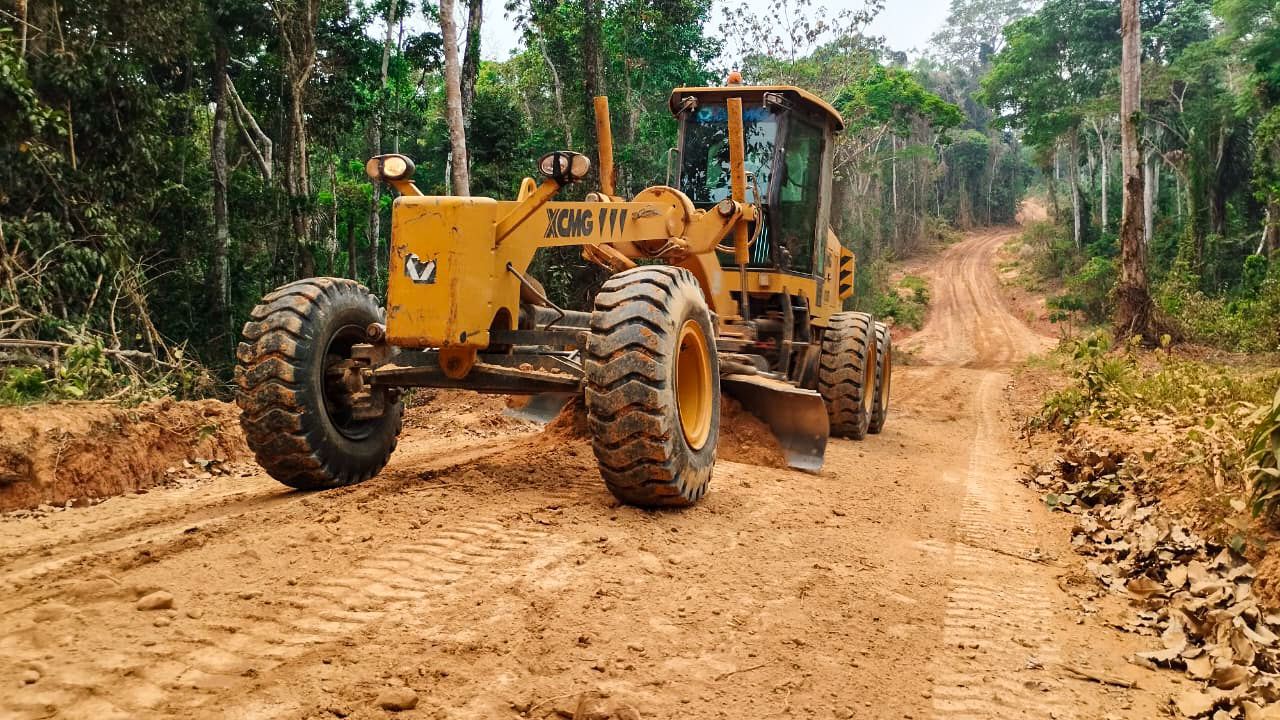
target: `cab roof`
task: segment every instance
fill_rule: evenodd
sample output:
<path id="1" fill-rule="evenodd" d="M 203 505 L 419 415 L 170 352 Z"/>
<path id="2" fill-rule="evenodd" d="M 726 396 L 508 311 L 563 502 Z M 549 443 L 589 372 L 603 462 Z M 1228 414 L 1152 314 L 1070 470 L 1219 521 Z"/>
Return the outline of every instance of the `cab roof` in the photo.
<path id="1" fill-rule="evenodd" d="M 798 87 L 781 85 L 753 86 L 732 84 L 727 86 L 713 87 L 682 87 L 674 89 L 669 99 L 669 108 L 673 114 L 678 114 L 681 103 L 685 97 L 694 96 L 719 102 L 732 97 L 740 97 L 747 101 L 762 101 L 765 93 L 777 93 L 814 114 L 826 118 L 834 132 L 842 132 L 845 128 L 845 123 L 839 112 L 822 98 Z"/>

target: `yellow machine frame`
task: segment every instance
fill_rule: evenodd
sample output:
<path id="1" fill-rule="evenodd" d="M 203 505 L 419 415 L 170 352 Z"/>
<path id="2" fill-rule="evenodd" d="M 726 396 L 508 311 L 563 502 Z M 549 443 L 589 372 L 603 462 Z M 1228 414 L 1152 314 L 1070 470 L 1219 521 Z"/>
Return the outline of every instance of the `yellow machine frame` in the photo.
<path id="1" fill-rule="evenodd" d="M 823 101 L 797 88 L 731 86 L 719 88 L 678 88 L 671 97 L 674 112 L 680 97 L 723 97 L 728 108 L 731 196 L 709 210 L 695 209 L 688 197 L 673 187 L 652 186 L 626 202 L 614 195 L 612 142 L 607 98 L 596 99 L 596 117 L 600 156 L 601 191 L 580 202 L 553 201 L 564 182 L 550 177 L 539 184 L 526 177 L 516 201 L 499 201 L 491 198 L 424 196 L 410 179 L 387 179 L 400 193 L 394 204 L 390 251 L 386 338 L 394 346 L 416 349 L 439 348 L 443 371 L 451 377 L 464 377 L 475 362 L 477 353 L 489 347 L 491 332 L 516 329 L 523 290 L 531 286 L 526 274 L 537 249 L 581 245 L 587 258 L 616 272 L 636 265 L 639 260 L 656 259 L 691 270 L 719 319 L 721 334 L 731 334 L 741 321 L 740 302 L 743 295 L 783 293 L 804 299 L 815 325 L 822 326 L 852 293 L 853 257 L 829 230 L 820 251 L 824 254 L 821 278 L 747 267 L 750 224 L 757 220 L 758 208 L 746 201 L 747 175 L 745 170 L 742 110 L 743 98 L 785 92 L 827 117 L 829 133 L 844 128 L 838 113 Z M 722 267 L 716 249 L 733 252 L 738 269 Z M 825 203 L 830 196 L 830 171 L 826 168 L 822 193 Z"/>

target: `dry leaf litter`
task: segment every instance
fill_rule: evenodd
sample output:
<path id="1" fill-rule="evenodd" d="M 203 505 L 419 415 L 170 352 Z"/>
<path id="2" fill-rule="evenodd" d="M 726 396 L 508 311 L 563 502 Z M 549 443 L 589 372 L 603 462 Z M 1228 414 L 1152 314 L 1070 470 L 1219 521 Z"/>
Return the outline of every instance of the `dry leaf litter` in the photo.
<path id="1" fill-rule="evenodd" d="M 1175 716 L 1219 720 L 1280 720 L 1280 675 L 1280 615 L 1261 608 L 1252 590 L 1255 568 L 1230 549 L 1209 542 L 1163 509 L 1159 500 L 1121 453 L 1076 445 L 1069 447 L 1050 470 L 1034 469 L 1027 483 L 1044 492 L 1048 506 L 1078 516 L 1071 541 L 1077 553 L 1091 558 L 1086 567 L 1108 591 L 1128 597 L 1138 611 L 1132 622 L 1119 629 L 1158 638 L 1158 648 L 1136 654 L 1130 661 L 1145 667 L 1180 670 L 1201 685 L 1172 700 Z"/>

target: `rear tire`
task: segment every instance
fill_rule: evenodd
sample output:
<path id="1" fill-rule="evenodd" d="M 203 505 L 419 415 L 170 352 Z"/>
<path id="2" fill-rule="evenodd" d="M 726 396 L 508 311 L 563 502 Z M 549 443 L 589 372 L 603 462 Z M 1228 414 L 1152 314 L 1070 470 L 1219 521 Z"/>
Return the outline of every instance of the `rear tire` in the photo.
<path id="1" fill-rule="evenodd" d="M 584 365 L 586 380 L 585 400 L 596 459 L 607 488 L 622 502 L 643 507 L 689 506 L 705 495 L 715 462 L 720 420 L 720 388 L 713 319 L 698 283 L 688 270 L 665 266 L 643 266 L 611 276 L 596 298 Z"/>
<path id="2" fill-rule="evenodd" d="M 363 482 L 376 474 L 387 464 L 401 430 L 402 402 L 388 402 L 381 418 L 357 420 L 334 401 L 341 390 L 326 382 L 326 369 L 350 357 L 352 345 L 367 342 L 366 329 L 371 323 L 383 322 L 384 312 L 367 288 L 349 279 L 314 278 L 288 284 L 268 294 L 250 315 L 237 350 L 237 398 L 246 439 L 261 466 L 276 480 L 293 488 L 311 490 L 332 488 Z"/>
<path id="3" fill-rule="evenodd" d="M 868 430 L 869 434 L 878 434 L 882 432 L 889 412 L 891 383 L 892 379 L 892 341 L 888 326 L 876 321 L 875 326 L 876 352 L 876 375 L 874 396 Z"/>
<path id="4" fill-rule="evenodd" d="M 875 375 L 875 343 L 872 317 L 868 313 L 854 312 L 842 312 L 832 316 L 823 337 L 819 373 L 819 392 L 826 401 L 832 435 L 859 440 L 865 438 L 869 427 Z"/>

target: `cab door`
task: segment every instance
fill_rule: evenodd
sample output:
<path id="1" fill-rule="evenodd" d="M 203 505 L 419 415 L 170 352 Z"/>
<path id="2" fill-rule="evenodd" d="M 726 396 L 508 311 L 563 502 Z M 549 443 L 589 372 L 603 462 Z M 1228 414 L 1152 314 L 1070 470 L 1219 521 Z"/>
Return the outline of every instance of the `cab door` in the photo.
<path id="1" fill-rule="evenodd" d="M 786 124 L 785 142 L 772 201 L 779 266 L 783 271 L 821 278 L 825 259 L 820 240 L 826 236 L 830 186 L 829 135 L 826 128 L 812 123 L 797 113 L 792 113 Z"/>

